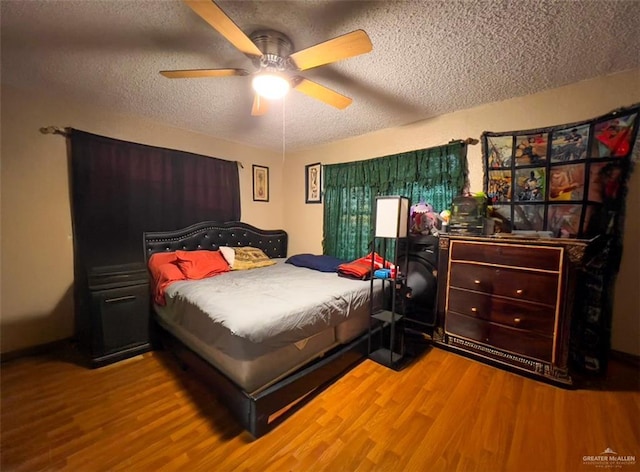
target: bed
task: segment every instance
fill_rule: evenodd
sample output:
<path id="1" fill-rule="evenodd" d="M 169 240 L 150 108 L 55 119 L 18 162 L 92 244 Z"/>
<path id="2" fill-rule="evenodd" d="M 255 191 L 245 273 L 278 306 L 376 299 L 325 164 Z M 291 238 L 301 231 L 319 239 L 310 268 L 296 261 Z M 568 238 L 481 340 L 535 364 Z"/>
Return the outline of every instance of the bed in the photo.
<path id="1" fill-rule="evenodd" d="M 166 288 L 165 305 L 153 304 L 152 317 L 157 324 L 163 345 L 174 353 L 181 363 L 213 387 L 241 424 L 255 437 L 265 434 L 303 404 L 354 366 L 366 356 L 369 340 L 369 314 L 373 304 L 379 304 L 381 287 L 368 281 L 351 280 L 332 273 L 296 266 L 286 262 L 288 238 L 286 232 L 279 230 L 262 230 L 242 222 L 202 222 L 177 231 L 144 233 L 144 250 L 147 263 L 153 254 L 180 251 L 217 250 L 221 247 L 252 247 L 261 249 L 272 260 L 268 266 L 249 270 L 235 270 L 200 280 L 175 281 Z M 374 293 L 373 302 L 370 296 L 372 286 Z"/>

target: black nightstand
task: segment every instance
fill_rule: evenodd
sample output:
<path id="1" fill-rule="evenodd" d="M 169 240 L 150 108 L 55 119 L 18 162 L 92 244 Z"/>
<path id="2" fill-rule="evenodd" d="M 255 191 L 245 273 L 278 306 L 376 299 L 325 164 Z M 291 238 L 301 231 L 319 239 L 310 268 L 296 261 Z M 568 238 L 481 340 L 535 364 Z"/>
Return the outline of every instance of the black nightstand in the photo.
<path id="1" fill-rule="evenodd" d="M 149 316 L 150 300 L 147 270 L 142 263 L 95 267 L 88 271 L 88 293 L 87 302 L 78 319 L 78 339 L 83 349 L 88 353 L 92 367 L 98 367 L 140 354 L 151 349 L 149 330 L 150 323 Z"/>

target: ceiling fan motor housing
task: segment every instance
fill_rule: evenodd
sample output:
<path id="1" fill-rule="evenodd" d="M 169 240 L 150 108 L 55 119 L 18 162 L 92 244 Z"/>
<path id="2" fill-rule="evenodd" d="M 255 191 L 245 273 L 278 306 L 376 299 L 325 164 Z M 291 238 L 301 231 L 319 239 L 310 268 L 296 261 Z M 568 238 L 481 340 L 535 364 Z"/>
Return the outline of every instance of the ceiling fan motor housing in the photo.
<path id="1" fill-rule="evenodd" d="M 279 71 L 283 71 L 289 68 L 289 56 L 293 50 L 293 45 L 291 40 L 284 34 L 280 32 L 272 30 L 258 30 L 251 34 L 250 38 L 254 44 L 258 47 L 263 54 L 262 57 L 254 59 L 254 62 L 257 67 L 264 68 L 275 69 Z"/>

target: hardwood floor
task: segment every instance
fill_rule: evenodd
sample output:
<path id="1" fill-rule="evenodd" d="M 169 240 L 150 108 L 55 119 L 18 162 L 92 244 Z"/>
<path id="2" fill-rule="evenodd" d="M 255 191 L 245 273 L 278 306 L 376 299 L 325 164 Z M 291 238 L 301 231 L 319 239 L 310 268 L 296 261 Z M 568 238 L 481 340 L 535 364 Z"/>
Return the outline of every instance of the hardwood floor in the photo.
<path id="1" fill-rule="evenodd" d="M 1 366 L 1 471 L 67 470 L 76 472 L 111 471 L 449 471 L 599 471 L 603 466 L 583 457 L 599 455 L 609 447 L 619 455 L 615 457 L 635 456 L 635 463 L 609 463 L 603 465 L 621 472 L 640 470 L 640 399 L 638 370 L 612 363 L 606 381 L 593 383 L 588 389 L 566 390 L 510 373 L 440 349 L 432 349 L 402 372 L 395 372 L 366 360 L 267 435 L 255 441 L 239 427 L 206 387 L 179 369 L 167 352 L 153 352 L 96 370 L 82 368 L 68 351 L 8 361 Z"/>

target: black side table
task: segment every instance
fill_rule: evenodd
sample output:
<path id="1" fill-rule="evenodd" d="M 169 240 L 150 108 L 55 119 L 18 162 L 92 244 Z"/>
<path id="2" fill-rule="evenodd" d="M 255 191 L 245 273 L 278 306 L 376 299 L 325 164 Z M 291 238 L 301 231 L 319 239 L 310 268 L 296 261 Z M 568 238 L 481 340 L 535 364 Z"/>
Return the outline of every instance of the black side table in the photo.
<path id="1" fill-rule="evenodd" d="M 78 325 L 85 327 L 78 330 L 80 346 L 89 354 L 91 367 L 99 367 L 151 350 L 149 330 L 150 323 L 149 316 L 150 299 L 147 269 L 142 263 L 95 267 L 88 271 L 88 302 L 84 311 L 78 315 L 83 318 Z"/>

